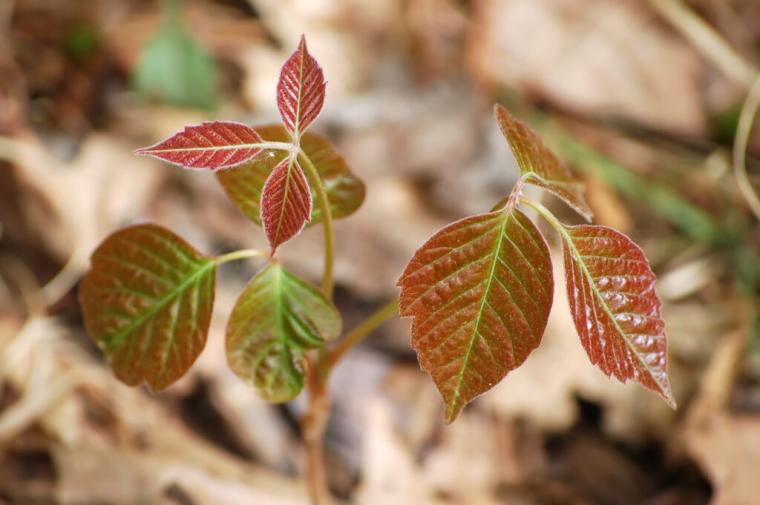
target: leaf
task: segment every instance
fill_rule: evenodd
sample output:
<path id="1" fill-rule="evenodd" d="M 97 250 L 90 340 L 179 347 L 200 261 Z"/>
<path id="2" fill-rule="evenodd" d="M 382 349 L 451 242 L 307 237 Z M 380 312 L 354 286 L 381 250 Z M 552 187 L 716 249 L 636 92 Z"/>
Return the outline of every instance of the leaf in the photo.
<path id="1" fill-rule="evenodd" d="M 281 117 L 285 126 L 297 142 L 301 135 L 316 118 L 322 109 L 325 96 L 325 83 L 322 69 L 308 51 L 304 35 L 302 36 L 298 47 L 284 64 L 281 70 L 277 90 L 277 102 Z"/>
<path id="2" fill-rule="evenodd" d="M 151 156 L 185 168 L 216 170 L 234 166 L 252 160 L 262 151 L 262 139 L 255 129 L 241 123 L 226 121 L 214 121 L 186 127 L 180 132 L 152 146 L 136 150 L 136 154 Z"/>
<path id="3" fill-rule="evenodd" d="M 508 372 L 519 366 L 540 343 L 552 304 L 553 280 L 549 249 L 537 228 L 520 210 L 513 209 L 473 216 L 448 225 L 434 235 L 415 253 L 398 282 L 400 289 L 400 315 L 414 317 L 412 329 L 412 344 L 417 352 L 421 367 L 431 374 L 446 403 L 446 420 L 452 422 L 464 405 L 499 382 Z"/>
<path id="4" fill-rule="evenodd" d="M 214 60 L 193 37 L 182 23 L 179 9 L 169 4 L 175 3 L 165 1 L 166 7 L 163 24 L 147 43 L 141 54 L 132 77 L 133 86 L 141 94 L 173 105 L 206 109 L 214 109 L 217 97 L 217 68 Z"/>
<path id="5" fill-rule="evenodd" d="M 80 299 L 87 331 L 107 355 L 118 378 L 129 385 L 137 385 L 144 381 L 154 390 L 162 390 L 181 377 L 189 368 L 205 346 L 213 305 L 216 267 L 213 259 L 204 256 L 175 234 L 156 225 L 147 224 L 129 227 L 111 234 L 92 254 L 92 267 L 80 286 Z"/>
<path id="6" fill-rule="evenodd" d="M 279 245 L 289 240 L 301 231 L 311 216 L 312 200 L 310 188 L 304 173 L 294 157 L 289 157 L 276 166 L 267 180 L 262 191 L 261 202 L 261 221 L 273 255 Z"/>
<path id="7" fill-rule="evenodd" d="M 317 289 L 286 271 L 277 263 L 272 263 L 253 278 L 235 304 L 226 329 L 226 349 L 229 366 L 238 376 L 255 386 L 264 398 L 273 402 L 284 402 L 296 397 L 304 386 L 304 351 L 322 347 L 324 342 L 336 338 L 341 332 L 341 319 L 336 309 Z"/>
<path id="8" fill-rule="evenodd" d="M 311 132 L 306 132 L 301 139 L 301 149 L 314 165 L 327 193 L 333 219 L 349 216 L 361 206 L 365 197 L 365 187 L 362 181 L 353 174 L 344 160 L 326 138 Z M 265 182 L 272 171 L 288 154 L 283 151 L 270 151 L 245 164 L 215 173 L 218 180 L 230 198 L 244 213 L 247 217 L 257 224 L 261 224 L 260 217 L 260 207 L 261 193 Z M 267 142 L 285 142 L 290 141 L 288 131 L 280 124 L 255 127 L 256 132 Z M 322 215 L 320 206 L 313 204 L 310 225 L 321 222 Z"/>
<path id="9" fill-rule="evenodd" d="M 632 379 L 663 397 L 672 408 L 676 406 L 667 375 L 667 344 L 660 312 L 661 303 L 654 290 L 656 279 L 642 250 L 625 235 L 608 227 L 593 225 L 564 227 L 562 232 L 567 291 L 572 316 L 582 343 L 592 363 L 598 366 L 608 376 L 613 375 L 622 382 Z"/>
<path id="10" fill-rule="evenodd" d="M 583 184 L 572 176 L 571 172 L 560 161 L 545 145 L 541 139 L 533 132 L 527 124 L 511 115 L 503 106 L 497 104 L 494 109 L 495 115 L 501 131 L 508 143 L 515 157 L 521 172 L 521 177 L 524 181 L 546 189 L 560 198 L 589 222 L 594 215 L 588 206 L 583 195 Z"/>

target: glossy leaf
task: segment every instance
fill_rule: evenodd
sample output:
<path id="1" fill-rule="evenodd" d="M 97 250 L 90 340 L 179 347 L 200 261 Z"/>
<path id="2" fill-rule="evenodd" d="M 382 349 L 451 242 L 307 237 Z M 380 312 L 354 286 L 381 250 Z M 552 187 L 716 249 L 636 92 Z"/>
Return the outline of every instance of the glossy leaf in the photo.
<path id="1" fill-rule="evenodd" d="M 296 397 L 304 386 L 304 354 L 306 350 L 319 348 L 327 341 L 336 338 L 341 330 L 341 318 L 334 306 L 326 300 L 320 291 L 286 271 L 277 262 L 268 266 L 253 278 L 236 303 L 229 320 L 226 333 L 226 347 L 228 362 L 231 368 L 238 376 L 255 386 L 266 400 L 277 402 L 284 402 Z"/>
<path id="2" fill-rule="evenodd" d="M 129 385 L 136 385 L 146 381 L 154 391 L 163 389 L 181 377 L 189 368 L 205 346 L 214 301 L 215 265 L 212 259 L 202 255 L 178 236 L 161 227 L 149 224 L 129 227 L 111 235 L 93 252 L 91 269 L 80 285 L 80 299 L 87 331 L 107 355 L 118 378 Z"/>
<path id="3" fill-rule="evenodd" d="M 583 346 L 592 362 L 608 375 L 613 375 L 622 382 L 632 379 L 661 395 L 671 407 L 676 408 L 667 373 L 667 346 L 663 321 L 660 314 L 661 303 L 654 290 L 655 277 L 642 250 L 626 236 L 608 227 L 591 225 L 565 227 L 562 234 L 568 298 L 572 315 Z"/>
<path id="4" fill-rule="evenodd" d="M 261 221 L 273 254 L 279 245 L 289 240 L 301 231 L 311 216 L 312 200 L 309 184 L 301 168 L 294 158 L 287 158 L 276 166 L 267 180 L 262 190 L 261 205 Z"/>
<path id="5" fill-rule="evenodd" d="M 301 139 L 300 148 L 313 164 L 326 190 L 333 219 L 349 216 L 361 206 L 365 197 L 365 187 L 362 181 L 351 172 L 347 164 L 327 139 L 312 132 L 306 132 Z M 272 171 L 288 154 L 284 151 L 271 151 L 257 157 L 252 161 L 233 168 L 216 172 L 216 177 L 232 201 L 256 224 L 260 224 L 260 207 L 261 193 L 265 182 Z M 289 142 L 289 134 L 282 125 L 268 125 L 254 128 L 266 142 Z M 321 207 L 313 204 L 310 225 L 322 221 Z M 314 193 L 311 200 L 315 201 Z"/>
<path id="6" fill-rule="evenodd" d="M 234 166 L 252 160 L 262 151 L 261 138 L 254 129 L 241 123 L 225 121 L 215 121 L 187 127 L 182 131 L 152 146 L 137 150 L 135 154 L 151 156 L 186 168 L 215 170 Z"/>
<path id="7" fill-rule="evenodd" d="M 582 183 L 574 177 L 564 164 L 548 149 L 543 142 L 530 128 L 527 124 L 511 115 L 503 106 L 497 104 L 494 109 L 497 122 L 515 157 L 521 172 L 521 176 L 524 181 L 546 189 L 560 198 L 589 222 L 593 215 L 583 196 L 584 191 Z"/>
<path id="8" fill-rule="evenodd" d="M 552 303 L 553 281 L 549 249 L 535 225 L 519 210 L 513 209 L 469 217 L 446 226 L 431 238 L 415 253 L 398 282 L 400 289 L 400 315 L 414 317 L 412 329 L 412 345 L 416 349 L 421 367 L 431 374 L 445 401 L 447 422 L 452 422 L 464 405 L 499 382 L 509 371 L 519 366 L 539 344 L 545 328 Z"/>
<path id="9" fill-rule="evenodd" d="M 277 102 L 281 117 L 285 126 L 295 139 L 299 139 L 301 135 L 316 118 L 323 107 L 326 85 L 321 67 L 308 51 L 305 39 L 302 35 L 299 45 L 295 51 L 286 61 L 282 67 L 277 88 Z"/>

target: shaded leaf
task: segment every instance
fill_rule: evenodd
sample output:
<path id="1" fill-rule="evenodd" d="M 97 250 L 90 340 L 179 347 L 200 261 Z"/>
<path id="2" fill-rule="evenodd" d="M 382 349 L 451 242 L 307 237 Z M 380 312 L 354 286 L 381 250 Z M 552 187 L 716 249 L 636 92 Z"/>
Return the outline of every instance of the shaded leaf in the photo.
<path id="1" fill-rule="evenodd" d="M 212 121 L 193 126 L 188 126 L 182 131 L 150 147 L 138 149 L 135 154 L 150 156 L 187 168 L 215 170 L 234 166 L 252 160 L 262 151 L 262 139 L 254 129 L 241 123 L 225 121 Z"/>
<path id="2" fill-rule="evenodd" d="M 589 222 L 593 215 L 583 196 L 583 184 L 574 177 L 564 164 L 547 148 L 543 142 L 530 128 L 527 124 L 511 115 L 503 106 L 497 104 L 494 109 L 495 115 L 501 131 L 506 139 L 515 157 L 521 172 L 521 177 L 524 181 L 546 189 L 560 198 Z"/>
<path id="3" fill-rule="evenodd" d="M 319 348 L 327 341 L 336 338 L 341 330 L 341 319 L 336 309 L 317 289 L 286 271 L 277 262 L 268 266 L 253 278 L 235 304 L 226 329 L 226 349 L 229 366 L 238 376 L 255 386 L 264 398 L 273 402 L 284 402 L 296 397 L 304 386 L 304 354 L 306 350 Z"/>
<path id="4" fill-rule="evenodd" d="M 352 173 L 344 160 L 325 137 L 307 131 L 301 138 L 300 148 L 315 167 L 326 190 L 333 218 L 342 218 L 350 215 L 360 207 L 365 197 L 365 187 L 362 181 Z M 288 154 L 284 151 L 270 151 L 245 164 L 214 173 L 232 201 L 256 224 L 260 224 L 260 203 L 263 186 L 272 171 Z M 278 142 L 289 142 L 289 135 L 284 127 L 278 124 L 254 128 L 265 141 Z M 311 219 L 309 225 L 321 222 L 322 217 L 320 205 L 313 205 Z M 312 201 L 316 199 L 312 193 Z"/>
<path id="5" fill-rule="evenodd" d="M 279 245 L 289 240 L 302 230 L 311 215 L 312 203 L 310 188 L 304 173 L 295 159 L 291 157 L 284 160 L 274 169 L 263 187 L 261 199 L 261 221 L 273 255 Z"/>
<path id="6" fill-rule="evenodd" d="M 583 346 L 592 362 L 608 375 L 613 375 L 622 382 L 632 379 L 662 396 L 671 407 L 676 408 L 667 374 L 667 346 L 663 321 L 660 314 L 661 303 L 654 290 L 656 279 L 642 250 L 625 235 L 608 227 L 593 225 L 565 227 L 562 234 L 568 298 L 572 316 Z"/>
<path id="7" fill-rule="evenodd" d="M 316 118 L 322 109 L 325 96 L 325 83 L 322 69 L 308 51 L 304 35 L 302 36 L 297 48 L 284 64 L 281 71 L 277 89 L 277 103 L 284 124 L 288 131 L 292 134 L 294 139 L 299 139 L 301 135 Z"/>
<path id="8" fill-rule="evenodd" d="M 118 378 L 129 385 L 136 385 L 146 381 L 154 391 L 163 389 L 181 377 L 189 368 L 205 346 L 213 305 L 216 267 L 213 259 L 203 256 L 178 236 L 159 226 L 148 224 L 129 227 L 111 234 L 92 254 L 92 267 L 81 283 L 80 299 L 87 331 L 107 355 Z"/>
<path id="9" fill-rule="evenodd" d="M 400 289 L 400 315 L 414 317 L 412 329 L 412 345 L 416 349 L 421 367 L 431 374 L 446 403 L 446 420 L 452 422 L 464 405 L 499 382 L 509 371 L 519 366 L 539 344 L 545 328 L 552 303 L 553 279 L 549 249 L 535 225 L 518 209 L 508 209 L 466 218 L 446 226 L 434 235 L 415 253 L 398 282 Z"/>

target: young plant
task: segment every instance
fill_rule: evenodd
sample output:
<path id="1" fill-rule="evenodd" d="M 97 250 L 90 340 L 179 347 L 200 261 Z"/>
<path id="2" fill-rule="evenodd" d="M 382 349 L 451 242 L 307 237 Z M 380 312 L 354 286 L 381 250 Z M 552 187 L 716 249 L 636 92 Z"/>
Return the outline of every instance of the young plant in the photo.
<path id="1" fill-rule="evenodd" d="M 306 130 L 319 114 L 325 98 L 324 74 L 303 40 L 282 67 L 276 97 L 283 124 L 252 127 L 235 122 L 215 121 L 189 127 L 158 144 L 136 151 L 190 169 L 211 170 L 232 201 L 265 232 L 271 250 L 239 250 L 213 257 L 204 255 L 169 230 L 153 224 L 131 226 L 108 236 L 92 255 L 92 267 L 80 285 L 80 297 L 86 328 L 108 357 L 117 377 L 131 386 L 146 383 L 153 391 L 163 390 L 185 374 L 205 346 L 213 306 L 216 268 L 228 262 L 253 257 L 266 258 L 268 264 L 250 280 L 231 312 L 226 331 L 226 350 L 229 367 L 269 402 L 291 401 L 308 385 L 310 406 L 301 423 L 307 448 L 308 487 L 313 504 L 328 502 L 322 454 L 322 441 L 330 404 L 326 387 L 330 371 L 351 348 L 397 312 L 414 317 L 411 337 L 422 367 L 431 374 L 446 403 L 446 418 L 450 423 L 467 402 L 492 387 L 511 370 L 519 366 L 540 342 L 552 304 L 553 282 L 549 250 L 540 231 L 518 206 L 532 207 L 558 231 L 563 243 L 568 295 L 577 330 L 592 362 L 622 381 L 632 379 L 657 392 L 675 407 L 667 376 L 665 334 L 652 273 L 642 251 L 624 235 L 604 226 L 565 226 L 540 204 L 522 196 L 523 184 L 535 184 L 557 195 L 588 220 L 592 216 L 582 197 L 582 187 L 527 127 L 498 105 L 495 116 L 518 161 L 522 175 L 510 194 L 488 213 L 459 220 L 438 232 L 414 255 L 400 279 L 401 297 L 384 306 L 328 349 L 326 345 L 341 336 L 341 318 L 333 303 L 333 219 L 349 216 L 362 204 L 366 189 L 326 139 Z M 299 233 L 305 226 L 323 224 L 325 249 L 321 290 L 289 272 L 276 258 L 276 249 Z"/>

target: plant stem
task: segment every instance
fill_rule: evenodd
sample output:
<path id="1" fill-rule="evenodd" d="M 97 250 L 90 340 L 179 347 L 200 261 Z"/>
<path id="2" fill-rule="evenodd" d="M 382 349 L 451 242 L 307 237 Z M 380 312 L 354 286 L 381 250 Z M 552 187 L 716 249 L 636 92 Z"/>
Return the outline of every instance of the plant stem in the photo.
<path id="1" fill-rule="evenodd" d="M 328 421 L 330 406 L 329 392 L 326 385 L 326 377 L 320 373 L 320 365 L 308 360 L 306 372 L 309 394 L 309 405 L 306 413 L 301 420 L 301 425 L 306 451 L 306 463 L 307 485 L 311 505 L 328 505 L 332 502 L 327 484 L 324 451 L 324 437 Z"/>
<path id="2" fill-rule="evenodd" d="M 521 197 L 519 202 L 523 203 L 537 211 L 547 222 L 569 242 L 571 241 L 567 232 L 563 224 L 555 217 L 551 211 L 546 208 L 543 204 L 526 197 Z"/>
<path id="3" fill-rule="evenodd" d="M 266 257 L 267 253 L 264 251 L 252 249 L 245 249 L 243 250 L 239 250 L 224 254 L 215 258 L 214 257 L 214 262 L 218 265 L 238 260 L 254 257 Z"/>
<path id="4" fill-rule="evenodd" d="M 760 105 L 760 74 L 757 75 L 742 108 L 735 138 L 733 153 L 733 161 L 735 177 L 739 188 L 743 196 L 751 210 L 758 220 L 760 220 L 760 201 L 748 178 L 746 168 L 746 153 L 756 114 Z"/>
<path id="5" fill-rule="evenodd" d="M 395 299 L 380 308 L 352 330 L 341 339 L 327 357 L 324 364 L 328 373 L 350 350 L 398 312 L 399 299 Z"/>
<path id="6" fill-rule="evenodd" d="M 758 70 L 750 65 L 710 26 L 679 0 L 649 0 L 649 2 L 656 11 L 677 29 L 710 60 L 728 76 L 743 85 L 750 86 Z"/>
<path id="7" fill-rule="evenodd" d="M 322 290 L 325 296 L 328 300 L 332 300 L 333 290 L 334 239 L 334 231 L 331 211 L 326 190 L 317 170 L 307 155 L 301 149 L 298 154 L 299 159 L 306 170 L 308 176 L 315 190 L 322 215 L 324 231 L 325 252 L 324 257 L 324 267 L 322 283 Z"/>

